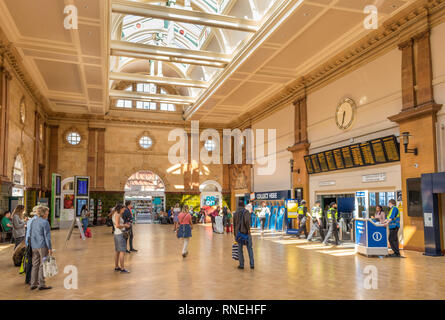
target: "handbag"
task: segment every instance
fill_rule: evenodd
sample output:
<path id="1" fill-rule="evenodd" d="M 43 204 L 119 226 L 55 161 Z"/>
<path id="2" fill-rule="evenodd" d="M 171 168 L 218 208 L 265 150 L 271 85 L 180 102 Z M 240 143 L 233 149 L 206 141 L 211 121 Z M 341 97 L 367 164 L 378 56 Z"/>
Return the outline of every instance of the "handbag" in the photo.
<path id="1" fill-rule="evenodd" d="M 58 269 L 55 257 L 54 257 L 50 255 L 50 256 L 45 257 L 43 263 L 43 273 L 45 278 L 53 277 L 54 276 L 58 274 Z"/>
<path id="2" fill-rule="evenodd" d="M 122 234 L 124 239 L 128 239 L 129 237 L 129 230 L 122 230 Z"/>
<path id="3" fill-rule="evenodd" d="M 232 246 L 232 259 L 238 261 L 239 259 L 238 254 L 238 250 L 239 246 L 238 243 L 235 242 Z"/>

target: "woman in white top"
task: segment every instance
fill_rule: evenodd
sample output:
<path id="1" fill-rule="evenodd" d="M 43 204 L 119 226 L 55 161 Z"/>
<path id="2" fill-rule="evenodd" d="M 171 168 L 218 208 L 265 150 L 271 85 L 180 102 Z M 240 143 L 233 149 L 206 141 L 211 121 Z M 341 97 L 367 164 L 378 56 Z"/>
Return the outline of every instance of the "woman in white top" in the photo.
<path id="1" fill-rule="evenodd" d="M 270 210 L 268 206 L 267 208 L 266 202 L 262 202 L 262 207 L 258 215 L 259 218 L 261 223 L 261 234 L 263 234 L 266 221 L 266 216 L 268 213 L 270 217 Z"/>
<path id="2" fill-rule="evenodd" d="M 178 217 L 181 211 L 181 208 L 179 207 L 179 203 L 176 203 L 175 207 L 174 207 L 172 215 L 173 215 L 174 227 L 174 232 L 176 232 L 178 230 L 179 226 L 179 222 Z"/>
<path id="3" fill-rule="evenodd" d="M 128 224 L 124 224 L 124 220 L 123 220 L 122 216 L 125 210 L 125 208 L 122 204 L 118 204 L 114 209 L 112 218 L 113 224 L 115 228 L 114 236 L 115 248 L 115 271 L 119 271 L 122 273 L 129 273 L 129 271 L 125 269 L 124 265 L 124 261 L 126 250 L 126 240 L 123 233 L 126 229 L 131 226 Z"/>

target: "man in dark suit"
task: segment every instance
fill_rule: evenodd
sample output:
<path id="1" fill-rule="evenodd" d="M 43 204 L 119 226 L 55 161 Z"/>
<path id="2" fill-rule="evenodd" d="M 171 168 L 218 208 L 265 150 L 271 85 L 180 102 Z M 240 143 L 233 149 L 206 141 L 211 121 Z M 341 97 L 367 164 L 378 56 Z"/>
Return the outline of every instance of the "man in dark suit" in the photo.
<path id="1" fill-rule="evenodd" d="M 128 239 L 130 248 L 127 252 L 127 253 L 136 252 L 138 251 L 133 247 L 133 236 L 134 238 L 133 229 L 133 219 L 131 211 L 132 208 L 131 201 L 127 200 L 125 203 L 125 207 L 126 207 L 122 217 L 124 221 L 124 224 L 130 224 L 129 235 Z"/>
<path id="2" fill-rule="evenodd" d="M 248 251 L 251 269 L 254 269 L 254 259 L 252 245 L 252 239 L 250 231 L 251 214 L 252 210 L 252 205 L 248 203 L 245 207 L 241 207 L 235 212 L 234 217 L 234 231 L 235 239 L 238 244 L 238 250 L 239 264 L 238 269 L 244 269 L 244 263 L 243 246 L 246 245 Z"/>

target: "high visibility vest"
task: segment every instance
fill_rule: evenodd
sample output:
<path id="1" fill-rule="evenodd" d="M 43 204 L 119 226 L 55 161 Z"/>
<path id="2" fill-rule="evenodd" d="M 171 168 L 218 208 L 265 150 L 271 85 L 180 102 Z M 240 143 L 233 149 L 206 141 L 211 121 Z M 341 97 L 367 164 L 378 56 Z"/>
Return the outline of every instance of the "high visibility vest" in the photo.
<path id="1" fill-rule="evenodd" d="M 389 228 L 392 229 L 398 227 L 400 227 L 400 210 L 394 206 L 390 209 L 390 210 L 387 216 L 387 219 L 391 219 L 391 217 L 395 208 L 397 211 L 397 215 L 393 218 L 389 224 Z"/>
<path id="2" fill-rule="evenodd" d="M 322 209 L 319 207 L 313 207 L 311 211 L 312 215 L 313 220 L 314 219 L 318 218 L 322 218 Z"/>
<path id="3" fill-rule="evenodd" d="M 338 211 L 334 208 L 332 207 L 328 209 L 327 214 L 327 219 L 329 220 L 333 220 L 335 217 L 335 220 L 338 220 Z"/>
<path id="4" fill-rule="evenodd" d="M 297 211 L 298 215 L 304 215 L 304 205 L 303 207 L 302 205 L 298 207 Z"/>

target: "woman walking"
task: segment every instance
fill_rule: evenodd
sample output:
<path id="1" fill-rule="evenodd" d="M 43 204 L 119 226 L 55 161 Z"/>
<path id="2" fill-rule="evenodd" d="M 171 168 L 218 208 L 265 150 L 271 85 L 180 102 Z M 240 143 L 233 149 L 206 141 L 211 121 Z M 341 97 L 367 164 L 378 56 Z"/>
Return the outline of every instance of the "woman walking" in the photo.
<path id="1" fill-rule="evenodd" d="M 179 223 L 178 217 L 181 211 L 180 206 L 179 208 L 179 203 L 176 203 L 176 204 L 173 210 L 173 216 L 174 228 L 174 232 L 178 231 Z"/>
<path id="2" fill-rule="evenodd" d="M 31 283 L 31 291 L 37 288 L 40 290 L 47 290 L 53 288 L 49 286 L 46 286 L 43 271 L 43 262 L 48 255 L 52 255 L 51 232 L 48 220 L 49 208 L 44 206 L 39 206 L 37 209 L 37 218 L 32 223 L 30 227 L 30 244 L 32 248 L 32 260 Z"/>
<path id="3" fill-rule="evenodd" d="M 14 210 L 12 216 L 12 221 L 13 229 L 12 233 L 15 240 L 15 248 L 25 239 L 25 235 L 26 233 L 25 229 L 26 223 L 26 218 L 25 220 L 23 219 L 24 207 L 23 205 L 18 205 Z"/>
<path id="4" fill-rule="evenodd" d="M 125 269 L 124 263 L 127 244 L 124 235 L 125 230 L 130 228 L 129 223 L 125 224 L 122 216 L 126 208 L 121 204 L 117 204 L 113 211 L 113 218 L 112 218 L 115 230 L 114 232 L 115 252 L 115 269 L 113 270 L 123 273 L 131 273 Z"/>
<path id="5" fill-rule="evenodd" d="M 89 212 L 86 205 L 83 205 L 81 209 L 81 216 L 82 226 L 84 234 L 85 234 L 87 227 L 88 229 L 89 219 L 90 213 Z"/>
<path id="6" fill-rule="evenodd" d="M 182 253 L 183 258 L 185 258 L 188 254 L 188 249 L 189 241 L 192 236 L 192 231 L 193 227 L 192 222 L 192 218 L 189 212 L 188 211 L 188 207 L 189 206 L 185 205 L 182 211 L 179 215 L 178 217 L 179 223 L 179 228 L 177 233 L 177 237 L 179 238 L 183 238 L 184 240 L 183 248 Z"/>

